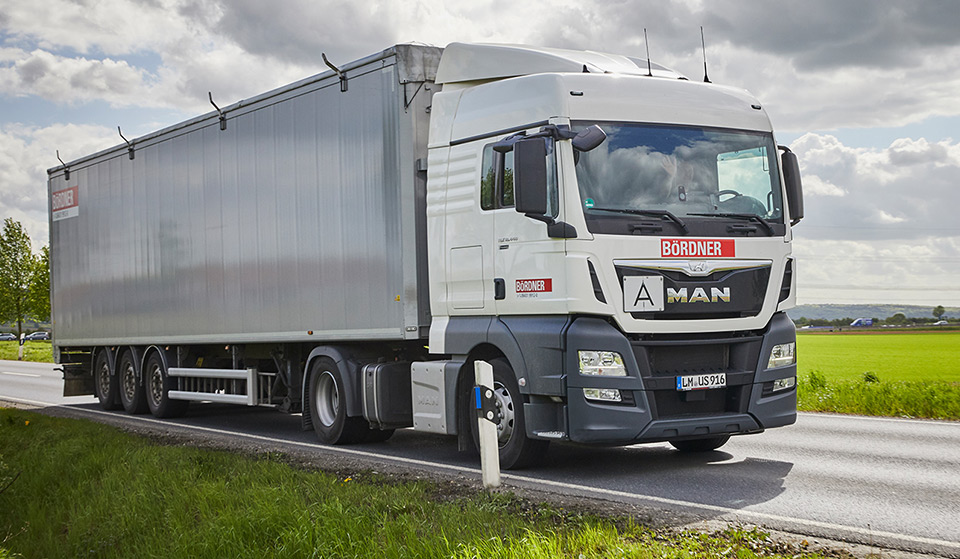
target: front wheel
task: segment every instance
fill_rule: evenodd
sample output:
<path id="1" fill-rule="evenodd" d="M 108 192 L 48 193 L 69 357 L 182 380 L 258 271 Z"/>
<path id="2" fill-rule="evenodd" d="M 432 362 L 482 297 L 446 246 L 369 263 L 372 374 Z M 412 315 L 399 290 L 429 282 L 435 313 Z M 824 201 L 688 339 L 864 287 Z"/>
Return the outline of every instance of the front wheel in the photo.
<path id="1" fill-rule="evenodd" d="M 671 445 L 679 451 L 684 452 L 707 452 L 715 450 L 721 447 L 731 438 L 727 435 L 712 437 L 690 440 L 683 440 L 669 441 Z"/>
<path id="2" fill-rule="evenodd" d="M 312 423 L 320 441 L 326 444 L 351 444 L 365 441 L 369 433 L 369 426 L 363 417 L 348 417 L 346 407 L 347 393 L 341 372 L 333 360 L 324 357 L 316 360 L 311 368 L 309 388 L 309 403 Z"/>
<path id="3" fill-rule="evenodd" d="M 514 372 L 508 362 L 501 357 L 490 361 L 493 368 L 494 392 L 500 422 L 497 427 L 500 464 L 503 469 L 521 469 L 535 465 L 543 459 L 549 446 L 549 441 L 527 438 L 523 410 L 523 400 Z M 479 450 L 479 429 L 474 408 L 469 404 L 473 402 L 472 395 L 473 384 L 468 382 L 467 390 L 471 391 L 470 397 L 466 398 L 467 408 L 462 412 L 467 414 L 475 447 Z"/>

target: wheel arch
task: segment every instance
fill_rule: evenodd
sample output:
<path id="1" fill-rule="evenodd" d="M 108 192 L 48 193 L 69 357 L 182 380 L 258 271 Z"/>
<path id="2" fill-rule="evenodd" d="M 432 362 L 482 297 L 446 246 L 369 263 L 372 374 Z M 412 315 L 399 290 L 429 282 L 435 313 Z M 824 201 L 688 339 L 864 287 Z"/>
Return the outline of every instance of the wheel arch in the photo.
<path id="1" fill-rule="evenodd" d="M 116 376 L 117 373 L 116 368 L 116 363 L 118 352 L 116 349 L 109 346 L 101 346 L 95 348 L 91 362 L 91 375 L 95 375 L 97 361 L 101 353 L 105 353 L 106 355 L 109 372 L 111 377 Z"/>
<path id="2" fill-rule="evenodd" d="M 312 368 L 317 360 L 323 358 L 331 359 L 340 371 L 346 393 L 344 400 L 346 405 L 346 412 L 348 417 L 362 416 L 362 396 L 360 388 L 360 374 L 359 365 L 354 359 L 347 347 L 325 345 L 313 348 L 305 361 L 301 390 L 301 401 L 303 405 L 304 423 L 311 422 L 309 400 L 309 388 Z"/>

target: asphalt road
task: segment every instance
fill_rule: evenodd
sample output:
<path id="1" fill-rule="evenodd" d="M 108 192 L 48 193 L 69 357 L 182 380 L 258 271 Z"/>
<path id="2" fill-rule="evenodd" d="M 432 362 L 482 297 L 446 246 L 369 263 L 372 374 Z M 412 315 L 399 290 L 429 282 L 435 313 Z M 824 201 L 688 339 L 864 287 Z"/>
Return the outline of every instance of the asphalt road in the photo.
<path id="1" fill-rule="evenodd" d="M 801 413 L 796 425 L 752 436 L 736 437 L 718 451 L 701 455 L 682 455 L 665 444 L 610 448 L 553 444 L 544 467 L 503 475 L 505 485 L 632 504 L 708 520 L 732 520 L 817 537 L 960 558 L 960 423 L 842 416 Z M 183 419 L 161 423 L 148 416 L 132 416 L 100 410 L 93 397 L 63 398 L 61 376 L 51 365 L 0 361 L 0 399 L 42 406 L 59 405 L 95 420 L 165 426 L 174 423 L 190 430 L 349 457 L 375 467 L 379 463 L 399 464 L 421 470 L 436 470 L 480 477 L 476 456 L 457 452 L 455 439 L 403 430 L 384 443 L 332 448 L 318 445 L 312 433 L 299 430 L 300 418 L 265 409 L 196 404 Z"/>

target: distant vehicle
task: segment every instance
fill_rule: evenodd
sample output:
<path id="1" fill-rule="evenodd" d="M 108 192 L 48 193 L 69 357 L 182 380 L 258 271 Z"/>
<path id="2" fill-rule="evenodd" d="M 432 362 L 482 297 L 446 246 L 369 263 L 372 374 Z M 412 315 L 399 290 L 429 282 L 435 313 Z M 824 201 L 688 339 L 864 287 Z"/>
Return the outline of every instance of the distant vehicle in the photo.
<path id="1" fill-rule="evenodd" d="M 944 320 L 940 320 L 932 324 L 935 326 L 941 326 L 950 324 L 947 322 L 949 321 Z"/>
<path id="2" fill-rule="evenodd" d="M 51 337 L 49 332 L 42 331 L 38 331 L 27 335 L 24 340 L 31 341 L 35 341 L 50 340 Z"/>
<path id="3" fill-rule="evenodd" d="M 16 335 L 12 333 L 0 333 L 0 341 L 13 341 L 17 339 Z"/>
<path id="4" fill-rule="evenodd" d="M 873 326 L 873 320 L 870 318 L 858 318 L 849 324 L 852 327 L 869 327 Z"/>

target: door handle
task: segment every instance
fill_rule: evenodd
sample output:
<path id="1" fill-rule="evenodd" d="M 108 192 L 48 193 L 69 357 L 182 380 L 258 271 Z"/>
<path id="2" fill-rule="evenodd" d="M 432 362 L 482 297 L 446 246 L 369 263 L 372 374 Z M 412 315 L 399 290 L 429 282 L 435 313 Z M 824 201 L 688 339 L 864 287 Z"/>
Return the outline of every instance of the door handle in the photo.
<path id="1" fill-rule="evenodd" d="M 494 292 L 495 300 L 505 300 L 505 280 L 502 278 L 494 278 Z"/>

